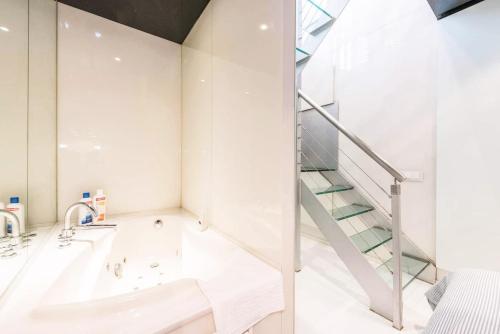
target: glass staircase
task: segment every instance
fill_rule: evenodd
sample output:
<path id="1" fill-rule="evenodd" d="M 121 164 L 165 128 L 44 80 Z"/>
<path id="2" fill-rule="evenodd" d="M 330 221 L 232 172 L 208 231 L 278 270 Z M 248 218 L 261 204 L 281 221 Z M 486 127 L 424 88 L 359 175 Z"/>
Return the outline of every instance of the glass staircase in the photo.
<path id="1" fill-rule="evenodd" d="M 423 252 L 401 231 L 400 206 L 401 188 L 399 184 L 404 181 L 403 175 L 377 155 L 360 139 L 346 129 L 324 109 L 309 98 L 299 89 L 298 95 L 313 108 L 298 112 L 298 154 L 301 196 L 301 225 L 298 233 L 321 239 L 332 246 L 370 298 L 370 309 L 393 321 L 394 328 L 402 329 L 402 290 L 417 278 L 434 283 L 436 268 L 428 256 Z M 296 64 L 298 75 L 314 54 L 347 4 L 350 0 L 298 0 L 299 21 L 297 35 Z M 347 140 L 335 142 L 343 144 L 332 151 L 319 133 L 301 120 L 300 114 L 304 112 L 317 112 L 323 116 L 326 127 L 336 127 L 338 136 L 342 135 Z M 372 160 L 380 170 L 373 169 L 373 164 L 367 168 L 357 161 L 361 156 L 361 161 Z M 329 14 L 336 10 L 336 15 Z"/>
<path id="2" fill-rule="evenodd" d="M 392 235 L 390 218 L 383 219 L 383 215 L 377 211 L 376 205 L 371 203 L 359 193 L 354 185 L 348 183 L 342 175 L 343 166 L 337 170 L 321 167 L 316 170 L 310 165 L 303 168 L 301 174 L 301 179 L 311 190 L 336 221 L 340 224 L 342 229 L 355 245 L 359 251 L 367 256 L 369 262 L 373 264 L 377 271 L 388 284 L 392 284 L 392 254 L 391 245 Z M 432 263 L 426 256 L 407 240 L 405 240 L 407 254 L 403 253 L 402 257 L 403 273 L 403 287 L 407 286 Z M 310 160 L 306 154 L 302 153 L 302 164 L 307 164 Z M 344 179 L 340 185 L 334 182 L 340 179 Z"/>
<path id="3" fill-rule="evenodd" d="M 335 21 L 335 16 L 328 11 L 330 10 L 339 16 L 343 9 L 347 4 L 348 0 L 339 0 L 335 1 L 329 0 L 298 0 L 297 5 L 299 11 L 298 15 L 300 19 L 297 25 L 297 37 L 296 58 L 297 70 L 300 72 L 305 64 L 320 45 Z"/>
<path id="4" fill-rule="evenodd" d="M 388 303 L 389 296 L 395 296 L 395 286 L 399 286 L 399 295 L 401 300 L 402 290 L 418 277 L 432 283 L 435 277 L 435 267 L 430 259 L 403 233 L 394 232 L 394 216 L 392 186 L 401 182 L 390 177 L 385 179 L 372 176 L 362 168 L 340 145 L 335 152 L 327 150 L 318 135 L 301 122 L 299 140 L 301 195 L 301 225 L 302 233 L 324 241 L 333 247 L 349 269 L 351 264 L 355 268 L 361 266 L 365 266 L 363 277 L 353 272 L 354 276 L 363 287 L 363 280 L 372 303 L 378 303 L 371 298 L 385 300 L 382 306 L 370 305 L 371 309 L 389 319 L 394 321 L 395 317 L 391 312 L 394 302 Z M 369 290 L 385 290 L 382 297 L 373 297 L 376 293 Z M 349 255 L 342 257 L 349 245 L 352 245 Z M 353 249 L 362 256 L 354 260 Z M 395 322 L 395 328 L 402 328 L 402 322 Z M 397 237 L 397 251 L 394 250 L 394 241 Z M 399 285 L 394 284 L 399 276 Z M 400 270 L 395 270 L 395 263 Z M 385 172 L 382 168 L 379 174 Z"/>

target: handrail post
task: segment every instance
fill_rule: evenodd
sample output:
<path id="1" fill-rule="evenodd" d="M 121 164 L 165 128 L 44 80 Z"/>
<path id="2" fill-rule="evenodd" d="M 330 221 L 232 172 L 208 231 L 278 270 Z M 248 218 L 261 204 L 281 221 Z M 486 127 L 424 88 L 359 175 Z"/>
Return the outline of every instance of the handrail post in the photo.
<path id="1" fill-rule="evenodd" d="M 401 261 L 402 257 L 401 242 L 401 186 L 396 179 L 394 183 L 391 187 L 391 202 L 392 224 L 392 244 L 393 258 L 392 256 L 393 264 L 393 327 L 399 330 L 403 329 L 402 318 L 403 307 L 402 294 L 402 276 Z"/>
<path id="2" fill-rule="evenodd" d="M 295 141 L 296 145 L 296 188 L 300 189 L 301 174 L 302 164 L 302 119 L 301 114 L 299 111 L 299 100 L 297 97 L 296 102 L 296 111 L 295 115 L 296 131 Z M 295 272 L 300 272 L 302 268 L 301 253 L 301 192 L 298 189 L 296 199 L 295 212 L 296 217 L 295 224 Z"/>

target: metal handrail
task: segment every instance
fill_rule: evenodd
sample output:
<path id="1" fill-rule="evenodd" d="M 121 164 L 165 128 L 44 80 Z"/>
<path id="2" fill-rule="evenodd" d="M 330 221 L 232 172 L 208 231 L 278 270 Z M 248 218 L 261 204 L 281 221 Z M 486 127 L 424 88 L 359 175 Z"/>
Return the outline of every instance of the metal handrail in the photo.
<path id="1" fill-rule="evenodd" d="M 390 174 L 399 182 L 404 182 L 406 179 L 401 172 L 391 165 L 384 159 L 370 148 L 366 143 L 357 136 L 347 129 L 341 124 L 323 108 L 309 97 L 305 94 L 299 89 L 298 92 L 299 97 L 303 99 L 312 107 L 317 111 L 329 122 L 333 125 L 341 132 L 350 140 L 370 157 Z"/>

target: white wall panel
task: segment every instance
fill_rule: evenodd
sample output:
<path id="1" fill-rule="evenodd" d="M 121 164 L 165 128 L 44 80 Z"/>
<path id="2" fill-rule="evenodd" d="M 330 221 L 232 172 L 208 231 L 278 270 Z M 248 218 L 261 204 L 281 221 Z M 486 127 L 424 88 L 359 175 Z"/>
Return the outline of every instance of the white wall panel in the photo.
<path id="1" fill-rule="evenodd" d="M 210 3 L 183 45 L 183 185 L 182 204 L 210 224 L 256 255 L 282 270 L 285 278 L 287 310 L 284 317 L 274 317 L 255 333 L 290 333 L 293 329 L 293 237 L 295 192 L 294 99 L 294 1 L 274 0 L 215 0 Z"/>
<path id="2" fill-rule="evenodd" d="M 500 111 L 500 44 L 498 38 L 500 31 L 500 2 L 493 0 L 487 0 L 440 21 L 439 30 L 440 45 L 439 52 L 439 92 L 437 120 L 437 260 L 442 269 L 455 270 L 462 267 L 472 267 L 500 271 L 500 263 L 498 255 L 498 247 L 500 243 L 500 219 L 497 211 L 500 203 L 500 157 L 500 141 L 498 137 Z"/>
<path id="3" fill-rule="evenodd" d="M 94 191 L 102 187 L 108 195 L 108 208 L 110 214 L 175 207 L 180 206 L 181 152 L 181 46 L 176 44 L 65 5 L 60 5 L 59 9 L 58 110 L 58 205 L 60 219 L 68 205 L 80 198 L 83 191 Z"/>

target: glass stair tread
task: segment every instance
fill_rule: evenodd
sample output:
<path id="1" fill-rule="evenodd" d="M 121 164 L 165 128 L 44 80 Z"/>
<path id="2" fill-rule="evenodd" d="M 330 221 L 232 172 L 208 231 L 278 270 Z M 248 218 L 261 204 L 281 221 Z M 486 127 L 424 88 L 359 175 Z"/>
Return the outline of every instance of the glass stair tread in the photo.
<path id="1" fill-rule="evenodd" d="M 353 242 L 362 253 L 366 253 L 382 245 L 392 239 L 392 232 L 384 229 L 380 227 L 372 227 L 368 229 L 354 235 L 350 237 Z"/>
<path id="2" fill-rule="evenodd" d="M 330 185 L 332 186 L 317 188 L 311 190 L 317 195 L 328 194 L 338 192 L 347 191 L 353 189 L 353 186 L 349 185 Z"/>
<path id="3" fill-rule="evenodd" d="M 322 14 L 327 16 L 332 19 L 333 19 L 333 16 L 324 9 L 318 4 L 315 1 L 311 0 L 306 0 L 306 3 L 308 3 L 314 7 L 315 7 L 315 9 L 321 12 L 322 12 Z"/>
<path id="4" fill-rule="evenodd" d="M 314 167 L 302 167 L 301 170 L 301 172 L 323 172 L 332 171 L 336 171 L 336 169 L 334 168 L 315 167 Z"/>
<path id="5" fill-rule="evenodd" d="M 313 0 L 304 0 L 302 8 L 302 30 L 309 33 L 313 33 L 323 27 L 327 24 L 334 21 L 334 17 Z"/>
<path id="6" fill-rule="evenodd" d="M 299 63 L 307 59 L 311 56 L 308 52 L 305 51 L 300 48 L 296 48 L 296 63 Z"/>
<path id="7" fill-rule="evenodd" d="M 334 19 L 330 17 L 325 17 L 315 22 L 304 28 L 304 30 L 306 33 L 314 36 L 317 35 L 327 27 L 334 23 Z"/>
<path id="8" fill-rule="evenodd" d="M 425 270 L 431 263 L 422 259 L 418 259 L 407 255 L 403 255 L 401 260 L 402 270 L 402 280 L 403 288 L 405 288 Z M 393 263 L 392 258 L 385 262 L 376 269 L 383 279 L 392 287 L 393 281 Z"/>
<path id="9" fill-rule="evenodd" d="M 332 210 L 332 216 L 338 221 L 356 216 L 373 210 L 375 209 L 373 207 L 359 204 L 352 204 L 346 206 L 340 207 Z"/>

